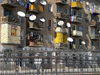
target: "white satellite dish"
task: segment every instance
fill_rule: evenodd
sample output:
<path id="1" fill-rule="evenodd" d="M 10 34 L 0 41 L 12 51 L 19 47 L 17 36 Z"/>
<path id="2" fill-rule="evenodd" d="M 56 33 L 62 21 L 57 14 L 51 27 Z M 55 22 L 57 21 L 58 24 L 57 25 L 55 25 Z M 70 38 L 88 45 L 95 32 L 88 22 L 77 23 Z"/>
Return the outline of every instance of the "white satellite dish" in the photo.
<path id="1" fill-rule="evenodd" d="M 84 45 L 86 44 L 85 41 L 80 42 Z"/>
<path id="2" fill-rule="evenodd" d="M 59 33 L 57 32 L 63 33 L 63 29 L 61 27 L 57 27 L 55 30 L 55 32 L 56 32 Z"/>
<path id="3" fill-rule="evenodd" d="M 100 31 L 99 32 L 100 34 Z"/>
<path id="4" fill-rule="evenodd" d="M 86 2 L 87 5 L 89 5 L 89 2 Z"/>
<path id="5" fill-rule="evenodd" d="M 36 1 L 37 0 L 28 0 L 32 3 Z"/>
<path id="6" fill-rule="evenodd" d="M 29 18 L 29 20 L 33 21 L 36 20 L 36 15 L 31 15 Z"/>
<path id="7" fill-rule="evenodd" d="M 17 15 L 21 17 L 25 17 L 25 13 L 21 11 L 19 11 L 18 10 Z"/>
<path id="8" fill-rule="evenodd" d="M 63 26 L 64 22 L 65 21 L 59 21 L 58 24 L 59 26 Z"/>
<path id="9" fill-rule="evenodd" d="M 67 26 L 68 28 L 72 26 L 71 25 L 70 23 L 67 23 Z"/>
<path id="10" fill-rule="evenodd" d="M 73 39 L 70 37 L 68 37 L 67 40 L 69 42 L 73 42 Z"/>
<path id="11" fill-rule="evenodd" d="M 46 21 L 45 18 L 40 18 L 40 21 L 44 23 Z"/>
<path id="12" fill-rule="evenodd" d="M 42 0 L 39 2 L 43 5 L 46 5 L 48 3 L 44 0 Z"/>

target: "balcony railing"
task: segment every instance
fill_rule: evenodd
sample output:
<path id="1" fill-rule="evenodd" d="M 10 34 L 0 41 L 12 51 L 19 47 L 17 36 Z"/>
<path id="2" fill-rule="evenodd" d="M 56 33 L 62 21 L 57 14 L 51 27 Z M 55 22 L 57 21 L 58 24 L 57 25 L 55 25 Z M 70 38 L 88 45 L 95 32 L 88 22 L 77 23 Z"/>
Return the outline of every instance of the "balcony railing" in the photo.
<path id="1" fill-rule="evenodd" d="M 71 2 L 71 7 L 74 8 L 82 8 L 83 7 L 82 3 L 81 3 L 78 1 L 74 2 Z"/>
<path id="2" fill-rule="evenodd" d="M 31 4 L 30 6 L 29 4 L 29 12 L 33 12 L 37 13 L 42 12 L 44 11 L 43 6 L 35 4 Z"/>
<path id="3" fill-rule="evenodd" d="M 96 26 L 96 22 L 97 21 L 93 20 L 89 22 L 89 25 L 92 26 Z"/>
<path id="4" fill-rule="evenodd" d="M 90 38 L 93 39 L 99 39 L 100 38 L 100 34 L 90 34 Z"/>
<path id="5" fill-rule="evenodd" d="M 82 36 L 83 35 L 82 31 L 74 30 L 73 29 L 72 35 L 75 36 Z"/>
<path id="6" fill-rule="evenodd" d="M 82 18 L 78 16 L 71 16 L 71 22 L 82 22 Z"/>
<path id="7" fill-rule="evenodd" d="M 56 3 L 61 4 L 67 4 L 69 3 L 65 0 L 56 0 Z"/>
<path id="8" fill-rule="evenodd" d="M 63 13 L 58 13 L 56 14 L 57 18 L 64 19 L 69 19 L 69 14 Z"/>
<path id="9" fill-rule="evenodd" d="M 0 22 L 3 23 L 8 23 L 15 24 L 19 24 L 20 23 L 18 18 L 17 18 L 13 16 L 0 16 Z"/>
<path id="10" fill-rule="evenodd" d="M 5 6 L 9 6 L 13 7 L 17 6 L 15 5 L 17 2 L 17 0 L 3 0 L 2 4 Z"/>
<path id="11" fill-rule="evenodd" d="M 43 28 L 44 27 L 40 24 L 36 22 L 28 22 L 29 26 L 28 25 L 29 29 L 31 29 L 34 30 L 32 29 L 37 30 L 42 30 Z"/>
<path id="12" fill-rule="evenodd" d="M 92 9 L 91 8 L 90 12 L 95 15 L 99 15 L 100 13 L 100 9 L 99 11 L 97 7 L 96 7 Z"/>

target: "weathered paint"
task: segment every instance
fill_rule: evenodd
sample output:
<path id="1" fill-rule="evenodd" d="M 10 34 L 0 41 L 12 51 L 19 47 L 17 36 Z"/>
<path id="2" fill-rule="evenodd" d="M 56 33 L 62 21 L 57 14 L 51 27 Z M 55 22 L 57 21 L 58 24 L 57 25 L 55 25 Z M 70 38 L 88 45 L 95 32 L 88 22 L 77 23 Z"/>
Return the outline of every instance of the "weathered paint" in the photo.
<path id="1" fill-rule="evenodd" d="M 12 28 L 11 30 L 12 26 L 13 25 L 7 24 L 1 24 L 1 43 L 8 44 L 20 44 L 20 26 L 16 26 L 16 36 L 12 35 L 11 34 Z M 15 26 L 15 25 L 14 24 L 14 26 Z"/>

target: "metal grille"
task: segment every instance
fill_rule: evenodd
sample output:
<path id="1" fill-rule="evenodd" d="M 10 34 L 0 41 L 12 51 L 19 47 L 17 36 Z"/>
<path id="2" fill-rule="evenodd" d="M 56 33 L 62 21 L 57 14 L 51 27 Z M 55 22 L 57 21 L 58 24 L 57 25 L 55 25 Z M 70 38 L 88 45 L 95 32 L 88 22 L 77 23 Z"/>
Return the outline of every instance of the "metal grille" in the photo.
<path id="1" fill-rule="evenodd" d="M 29 52 L 25 53 L 22 51 L 15 53 L 17 52 L 8 51 L 6 51 L 0 54 L 0 75 L 85 75 L 83 74 L 88 75 L 99 75 L 100 69 L 100 57 L 98 56 L 96 56 L 92 53 L 89 54 L 89 52 L 84 52 L 84 53 L 82 52 L 78 53 L 72 52 L 74 53 L 70 52 L 66 52 L 62 51 L 58 52 L 53 51 L 51 52 L 47 51 L 49 52 Z"/>

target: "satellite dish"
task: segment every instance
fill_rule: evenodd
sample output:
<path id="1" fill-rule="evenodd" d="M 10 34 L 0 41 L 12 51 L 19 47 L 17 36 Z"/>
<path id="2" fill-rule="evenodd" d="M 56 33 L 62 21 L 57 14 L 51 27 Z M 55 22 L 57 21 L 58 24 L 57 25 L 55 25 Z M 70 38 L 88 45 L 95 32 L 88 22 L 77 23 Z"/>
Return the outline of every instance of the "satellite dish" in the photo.
<path id="1" fill-rule="evenodd" d="M 36 1 L 37 0 L 28 0 L 32 3 Z"/>
<path id="2" fill-rule="evenodd" d="M 67 40 L 69 42 L 73 42 L 73 39 L 70 37 L 68 37 Z"/>
<path id="3" fill-rule="evenodd" d="M 25 17 L 25 13 L 21 11 L 19 11 L 18 10 L 17 15 L 21 17 Z"/>
<path id="4" fill-rule="evenodd" d="M 89 5 L 89 2 L 86 2 L 87 5 Z"/>
<path id="5" fill-rule="evenodd" d="M 29 20 L 33 21 L 36 20 L 36 15 L 31 15 L 29 18 Z"/>
<path id="6" fill-rule="evenodd" d="M 41 18 L 40 21 L 44 23 L 46 21 L 45 18 Z"/>
<path id="7" fill-rule="evenodd" d="M 85 41 L 80 42 L 84 45 L 86 44 Z"/>
<path id="8" fill-rule="evenodd" d="M 44 0 L 42 0 L 39 2 L 43 5 L 46 5 L 48 3 Z"/>
<path id="9" fill-rule="evenodd" d="M 67 23 L 67 26 L 68 28 L 72 26 L 71 25 L 70 23 Z"/>
<path id="10" fill-rule="evenodd" d="M 58 24 L 59 26 L 63 26 L 64 22 L 65 21 L 59 21 Z"/>
<path id="11" fill-rule="evenodd" d="M 100 34 L 100 31 L 99 32 Z"/>
<path id="12" fill-rule="evenodd" d="M 57 27 L 55 30 L 55 32 L 56 32 L 59 33 L 57 32 L 63 33 L 63 29 L 61 27 Z"/>

